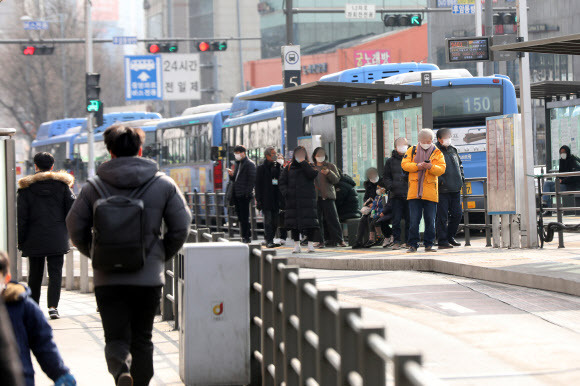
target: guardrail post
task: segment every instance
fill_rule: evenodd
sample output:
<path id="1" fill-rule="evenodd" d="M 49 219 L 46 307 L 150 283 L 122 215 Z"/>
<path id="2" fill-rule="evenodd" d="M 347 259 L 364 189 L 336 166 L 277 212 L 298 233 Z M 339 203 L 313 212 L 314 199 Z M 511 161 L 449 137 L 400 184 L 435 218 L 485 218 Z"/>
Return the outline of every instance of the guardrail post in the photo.
<path id="1" fill-rule="evenodd" d="M 258 240 L 256 226 L 257 228 L 256 215 L 256 210 L 255 203 L 254 199 L 251 199 L 250 204 L 250 210 L 251 234 L 252 240 Z"/>
<path id="2" fill-rule="evenodd" d="M 358 371 L 362 378 L 365 386 L 382 386 L 386 385 L 386 362 L 368 346 L 368 339 L 371 334 L 376 334 L 384 338 L 386 329 L 377 327 L 363 327 L 358 335 L 358 342 L 357 346 L 358 354 Z"/>
<path id="3" fill-rule="evenodd" d="M 198 239 L 195 241 L 199 242 L 197 243 L 206 242 L 206 240 L 203 236 L 204 233 L 210 233 L 210 229 L 206 228 L 198 228 L 196 238 Z"/>
<path id="4" fill-rule="evenodd" d="M 264 249 L 263 252 L 267 256 L 272 256 L 271 273 L 271 277 L 273 282 L 272 291 L 273 289 L 272 306 L 274 334 L 273 341 L 274 341 L 273 350 L 273 362 L 276 370 L 275 373 L 275 385 L 281 385 L 284 380 L 284 358 L 282 349 L 283 343 L 283 334 L 282 336 L 283 324 L 281 305 L 283 309 L 282 294 L 283 275 L 279 268 L 279 264 L 286 265 L 287 263 L 287 258 L 276 257 L 276 250 Z"/>
<path id="5" fill-rule="evenodd" d="M 486 242 L 486 247 L 490 247 L 492 246 L 491 237 L 491 232 L 488 211 L 488 205 L 487 184 L 487 179 L 484 179 L 483 181 L 484 209 L 484 222 L 485 226 Z"/>
<path id="6" fill-rule="evenodd" d="M 395 386 L 414 386 L 414 383 L 408 378 L 404 367 L 407 362 L 412 361 L 417 362 L 420 366 L 422 363 L 422 358 L 420 354 L 395 354 L 393 362 L 394 362 L 394 372 Z"/>
<path id="7" fill-rule="evenodd" d="M 463 185 L 461 190 L 463 198 L 463 208 L 464 224 L 465 242 L 465 246 L 471 246 L 470 239 L 470 232 L 469 215 L 470 209 L 469 211 L 469 206 L 467 200 L 467 194 L 465 185 Z"/>
<path id="8" fill-rule="evenodd" d="M 65 271 L 66 269 L 65 286 L 66 290 L 73 290 L 74 288 L 74 248 L 73 249 L 72 247 L 66 255 L 66 266 Z"/>
<path id="9" fill-rule="evenodd" d="M 225 233 L 221 232 L 215 232 L 211 234 L 212 236 L 212 242 L 218 242 L 220 238 L 225 238 Z"/>
<path id="10" fill-rule="evenodd" d="M 217 232 L 221 232 L 221 213 L 222 207 L 220 207 L 219 202 L 221 195 L 222 194 L 217 192 L 215 193 L 214 194 L 215 211 L 216 225 L 216 230 Z"/>
<path id="11" fill-rule="evenodd" d="M 305 336 L 307 331 L 316 331 L 316 322 L 315 318 L 316 300 L 304 292 L 304 285 L 311 284 L 315 286 L 316 282 L 314 278 L 300 278 L 298 281 L 297 295 L 298 315 L 300 321 L 298 338 L 298 357 L 301 364 L 300 385 L 306 385 L 308 378 L 316 378 L 316 348 L 312 347 Z"/>
<path id="12" fill-rule="evenodd" d="M 210 213 L 211 205 L 209 201 L 209 197 L 210 197 L 208 192 L 205 192 L 204 194 L 205 208 L 205 227 L 211 230 Z"/>
<path id="13" fill-rule="evenodd" d="M 317 381 L 319 385 L 337 385 L 338 381 L 338 374 L 331 364 L 326 360 L 325 355 L 327 349 L 335 347 L 337 331 L 337 324 L 335 315 L 328 309 L 324 303 L 325 297 L 337 298 L 337 290 L 319 290 L 316 302 L 316 332 L 319 338 L 319 342 L 316 361 L 317 369 Z"/>
<path id="14" fill-rule="evenodd" d="M 260 245 L 249 245 L 250 282 L 250 384 L 253 386 L 257 386 L 262 384 L 262 380 L 261 365 L 255 355 L 256 352 L 260 352 L 261 348 L 261 327 L 255 323 L 254 318 L 261 318 L 261 304 L 260 300 L 261 296 L 260 292 L 254 287 L 254 283 L 260 284 L 260 258 L 254 255 L 254 250 L 260 250 Z"/>
<path id="15" fill-rule="evenodd" d="M 193 207 L 195 223 L 197 228 L 201 227 L 200 220 L 199 210 L 200 210 L 199 196 L 197 191 L 192 192 L 193 200 Z"/>
<path id="16" fill-rule="evenodd" d="M 560 191 L 560 178 L 556 177 L 555 180 L 555 192 L 556 204 L 557 222 L 562 223 L 563 223 L 563 218 L 561 198 Z M 563 232 L 560 228 L 558 231 L 558 248 L 564 248 L 564 237 Z"/>
<path id="17" fill-rule="evenodd" d="M 290 321 L 290 317 L 297 314 L 297 286 L 291 280 L 289 274 L 299 276 L 299 269 L 295 266 L 285 266 L 282 271 L 283 275 L 282 288 L 283 307 L 282 312 L 283 323 L 282 332 L 282 338 L 284 342 L 284 380 L 287 385 L 296 385 L 300 382 L 299 377 L 293 370 L 291 366 L 291 360 L 298 357 L 298 345 L 299 333 L 294 327 Z"/>
<path id="18" fill-rule="evenodd" d="M 84 256 L 81 253 L 80 260 L 80 292 L 83 293 L 89 293 L 89 279 L 88 272 L 89 268 L 88 257 Z"/>
<path id="19" fill-rule="evenodd" d="M 174 296 L 173 290 L 173 286 L 175 278 L 174 259 L 175 258 L 165 261 L 165 283 L 163 287 L 163 298 L 161 304 L 162 320 L 166 321 L 174 319 L 175 317 L 173 313 L 173 303 L 168 299 L 167 295 Z M 167 272 L 170 271 L 174 273 L 172 278 Z"/>
<path id="20" fill-rule="evenodd" d="M 337 338 L 338 349 L 341 359 L 341 364 L 339 374 L 339 385 L 348 386 L 349 384 L 348 377 L 350 372 L 357 370 L 358 363 L 356 350 L 358 338 L 357 337 L 358 333 L 352 329 L 347 320 L 349 314 L 354 314 L 360 317 L 361 315 L 361 308 L 357 306 L 339 307 Z"/>
<path id="21" fill-rule="evenodd" d="M 23 281 L 23 259 L 22 252 L 18 250 L 17 253 L 17 258 L 16 262 L 17 268 L 17 276 L 15 279 L 19 282 Z"/>
<path id="22" fill-rule="evenodd" d="M 270 337 L 268 331 L 269 329 L 273 328 L 273 315 L 271 303 L 268 297 L 268 293 L 272 291 L 273 285 L 271 274 L 272 272 L 270 264 L 266 258 L 266 254 L 262 253 L 260 260 L 260 274 L 262 286 L 261 299 L 261 317 L 262 321 L 261 342 L 262 364 L 262 386 L 270 386 L 274 385 L 274 379 L 269 369 L 274 366 L 273 347 L 273 341 Z M 257 245 L 255 249 L 261 249 L 261 246 Z"/>
<path id="23" fill-rule="evenodd" d="M 224 204 L 224 205 L 227 211 L 227 221 L 228 223 L 227 227 L 228 237 L 231 238 L 233 237 L 232 220 L 232 207 L 229 205 L 225 205 L 225 201 Z"/>

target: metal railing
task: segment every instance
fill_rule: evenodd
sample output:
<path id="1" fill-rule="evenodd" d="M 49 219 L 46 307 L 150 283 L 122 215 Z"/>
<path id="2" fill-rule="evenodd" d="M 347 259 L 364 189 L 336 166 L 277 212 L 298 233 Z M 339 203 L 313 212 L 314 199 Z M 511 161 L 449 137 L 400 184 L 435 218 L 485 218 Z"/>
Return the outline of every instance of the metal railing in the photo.
<path id="1" fill-rule="evenodd" d="M 394 385 L 409 386 L 443 385 L 443 383 L 425 370 L 422 366 L 422 355 L 417 353 L 402 353 L 395 350 L 385 339 L 384 326 L 368 325 L 361 317 L 361 307 L 342 304 L 337 301 L 337 290 L 321 290 L 317 288 L 315 279 L 301 276 L 298 266 L 287 265 L 287 258 L 276 257 L 276 250 L 262 249 L 260 244 L 251 244 L 249 251 L 250 279 L 250 315 L 251 385 L 370 385 L 385 385 L 387 381 L 387 364 L 392 364 Z M 177 280 L 183 280 L 183 255 L 173 261 L 173 270 L 166 271 L 168 281 L 164 287 L 163 308 L 170 307 L 174 316 L 178 316 Z M 228 242 L 224 233 L 211 233 L 208 228 L 191 229 L 189 242 Z"/>
<path id="2" fill-rule="evenodd" d="M 463 223 L 459 226 L 464 229 L 465 237 L 465 246 L 471 246 L 471 230 L 473 229 L 484 230 L 486 237 L 486 247 L 492 247 L 491 238 L 491 227 L 488 211 L 487 182 L 487 178 L 466 178 L 461 190 L 463 209 Z M 473 194 L 468 191 L 468 186 L 473 186 L 473 183 L 479 183 L 480 181 L 483 185 L 483 194 Z M 470 222 L 470 214 L 474 214 L 476 213 L 482 213 L 484 218 L 484 224 Z M 470 208 L 470 202 L 479 199 L 483 199 L 483 207 L 477 208 L 477 201 L 475 201 L 474 208 Z"/>

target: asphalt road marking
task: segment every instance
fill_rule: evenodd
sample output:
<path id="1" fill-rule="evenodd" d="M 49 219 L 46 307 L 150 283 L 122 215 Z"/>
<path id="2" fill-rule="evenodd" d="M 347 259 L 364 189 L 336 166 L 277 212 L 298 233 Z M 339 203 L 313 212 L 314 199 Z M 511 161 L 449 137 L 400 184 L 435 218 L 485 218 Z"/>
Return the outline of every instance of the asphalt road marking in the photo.
<path id="1" fill-rule="evenodd" d="M 444 310 L 453 311 L 462 314 L 471 313 L 475 313 L 476 311 L 452 302 L 445 302 L 441 303 L 438 303 L 439 307 Z"/>

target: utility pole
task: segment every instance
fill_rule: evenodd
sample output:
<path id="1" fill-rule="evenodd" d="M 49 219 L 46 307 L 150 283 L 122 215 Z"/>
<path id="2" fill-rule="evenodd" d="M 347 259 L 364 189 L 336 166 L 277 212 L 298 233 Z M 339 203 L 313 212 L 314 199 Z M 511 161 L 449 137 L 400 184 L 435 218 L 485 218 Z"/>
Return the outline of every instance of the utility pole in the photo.
<path id="1" fill-rule="evenodd" d="M 92 19 L 91 15 L 92 5 L 91 0 L 86 0 L 85 7 L 86 40 L 86 73 L 94 73 L 93 62 L 93 50 L 92 27 Z M 87 116 L 87 128 L 88 150 L 88 177 L 90 178 L 95 175 L 94 148 L 94 137 L 93 114 L 91 111 Z"/>
<path id="2" fill-rule="evenodd" d="M 521 215 L 521 227 L 527 231 L 522 233 L 522 243 L 524 248 L 533 248 L 538 246 L 536 230 L 536 208 L 534 178 L 528 178 L 534 174 L 533 167 L 534 163 L 533 154 L 533 148 L 532 111 L 529 54 L 525 53 L 519 58 L 520 84 L 520 92 L 522 135 L 524 166 L 524 175 L 528 177 L 526 183 L 526 188 L 524 194 L 525 199 L 522 206 L 524 209 Z M 528 41 L 528 21 L 527 0 L 517 0 L 517 21 L 519 36 L 523 41 Z"/>
<path id="3" fill-rule="evenodd" d="M 483 31 L 482 30 L 483 26 L 482 25 L 482 8 L 481 1 L 477 0 L 475 2 L 475 17 L 476 21 L 475 26 L 476 31 L 475 35 L 478 36 L 482 36 Z M 477 70 L 477 76 L 482 78 L 483 74 L 483 62 L 477 62 L 476 66 Z"/>
<path id="4" fill-rule="evenodd" d="M 242 41 L 239 41 L 239 48 L 238 56 L 240 72 L 240 91 L 245 91 L 244 66 L 243 68 L 243 52 Z M 241 21 L 240 4 L 240 0 L 236 0 L 237 16 L 237 28 L 238 36 L 241 36 Z"/>
<path id="5" fill-rule="evenodd" d="M 293 40 L 294 40 L 293 11 L 293 0 L 287 0 L 285 1 L 286 7 L 285 11 L 286 15 L 286 45 L 290 45 L 294 43 Z"/>
<path id="6" fill-rule="evenodd" d="M 485 35 L 490 37 L 494 34 L 493 17 L 493 0 L 485 0 Z M 493 75 L 494 69 L 494 63 L 490 61 L 486 63 L 486 71 L 485 75 Z M 478 0 L 476 0 L 477 4 Z"/>
<path id="7" fill-rule="evenodd" d="M 68 97 L 67 80 L 66 57 L 66 53 L 63 46 L 61 50 L 62 82 L 63 86 L 62 94 L 63 104 L 63 118 L 68 118 Z M 65 31 L 64 18 L 65 14 L 63 14 L 61 9 L 61 13 L 59 15 L 60 26 L 61 38 L 65 38 Z"/>

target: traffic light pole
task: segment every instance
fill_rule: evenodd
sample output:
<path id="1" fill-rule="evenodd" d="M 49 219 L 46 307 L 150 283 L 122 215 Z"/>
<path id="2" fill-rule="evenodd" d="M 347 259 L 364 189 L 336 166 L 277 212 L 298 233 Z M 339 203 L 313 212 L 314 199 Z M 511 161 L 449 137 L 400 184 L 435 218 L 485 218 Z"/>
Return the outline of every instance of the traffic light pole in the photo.
<path id="1" fill-rule="evenodd" d="M 90 74 L 94 72 L 93 63 L 93 50 L 92 27 L 92 20 L 91 13 L 92 7 L 91 0 L 86 0 L 85 14 L 86 34 L 86 72 Z M 94 116 L 93 113 L 88 113 L 87 118 L 87 129 L 88 151 L 88 177 L 90 178 L 95 175 L 94 148 L 94 129 L 93 120 Z"/>

